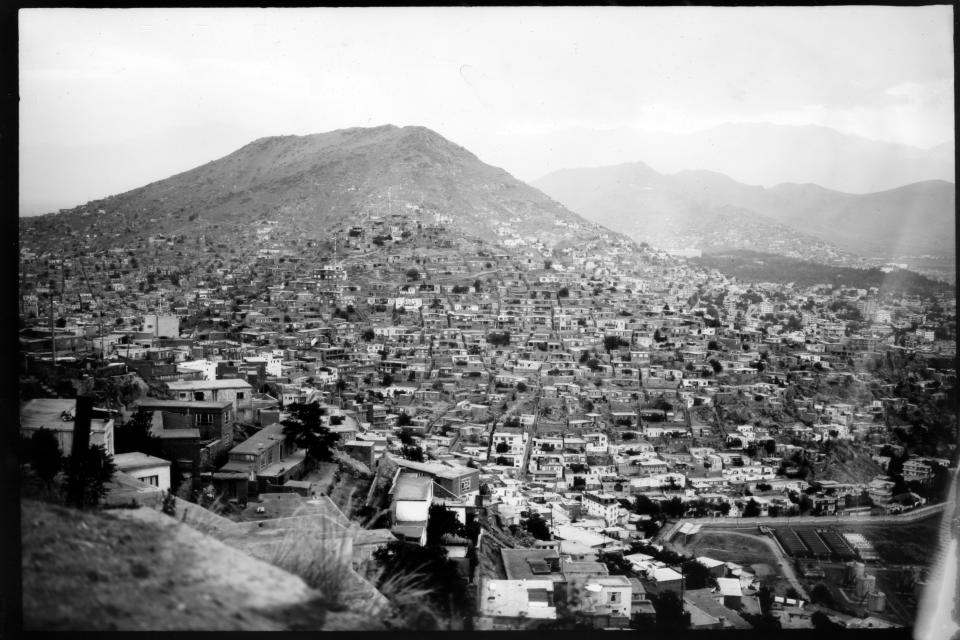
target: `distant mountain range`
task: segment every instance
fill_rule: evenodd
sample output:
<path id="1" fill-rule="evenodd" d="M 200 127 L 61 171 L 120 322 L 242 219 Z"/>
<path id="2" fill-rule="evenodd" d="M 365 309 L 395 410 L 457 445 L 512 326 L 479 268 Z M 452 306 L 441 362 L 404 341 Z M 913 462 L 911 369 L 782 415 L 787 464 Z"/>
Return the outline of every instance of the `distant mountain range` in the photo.
<path id="1" fill-rule="evenodd" d="M 925 181 L 886 191 L 861 195 L 838 192 L 813 184 L 783 184 L 768 188 L 744 185 L 723 174 L 709 171 L 684 171 L 671 175 L 660 174 L 641 161 L 616 166 L 559 170 L 532 183 L 574 211 L 595 222 L 658 246 L 700 248 L 706 250 L 755 249 L 825 262 L 850 264 L 851 254 L 888 261 L 907 255 L 955 255 L 955 184 L 940 180 Z"/>
<path id="2" fill-rule="evenodd" d="M 513 178 L 508 172 L 482 163 L 475 155 L 426 128 L 386 126 L 371 128 L 353 128 L 306 136 L 269 137 L 256 140 L 222 158 L 128 192 L 94 201 L 58 214 L 22 219 L 20 224 L 57 224 L 90 236 L 93 223 L 101 225 L 97 233 L 121 238 L 163 233 L 199 234 L 265 219 L 275 220 L 307 238 L 328 239 L 332 227 L 347 225 L 363 216 L 420 215 L 432 223 L 437 215 L 446 216 L 459 232 L 490 241 L 502 240 L 504 235 L 539 239 L 549 246 L 564 242 L 577 242 L 609 232 L 578 216 L 534 188 Z"/>
<path id="3" fill-rule="evenodd" d="M 751 124 L 726 124 L 702 131 L 684 134 L 648 132 L 632 128 L 601 130 L 572 128 L 539 134 L 503 136 L 490 140 L 491 145 L 520 147 L 510 162 L 501 162 L 524 180 L 532 181 L 560 168 L 606 166 L 641 160 L 663 173 L 670 174 L 693 168 L 721 172 L 742 183 L 770 187 L 783 183 L 811 183 L 846 193 L 871 193 L 929 180 L 955 181 L 955 154 L 953 142 L 946 142 L 929 149 L 865 139 L 820 126 L 791 126 L 755 123 Z"/>

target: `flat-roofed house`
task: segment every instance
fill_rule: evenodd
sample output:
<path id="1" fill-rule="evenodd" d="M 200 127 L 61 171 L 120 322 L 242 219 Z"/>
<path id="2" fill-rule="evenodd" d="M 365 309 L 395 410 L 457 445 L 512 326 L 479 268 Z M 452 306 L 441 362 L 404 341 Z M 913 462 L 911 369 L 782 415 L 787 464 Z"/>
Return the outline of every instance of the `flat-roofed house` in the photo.
<path id="1" fill-rule="evenodd" d="M 228 497 L 246 498 L 245 490 L 257 493 L 265 492 L 269 486 L 278 488 L 284 485 L 287 481 L 299 479 L 305 471 L 306 450 L 297 448 L 292 439 L 283 434 L 284 426 L 279 422 L 265 427 L 229 451 L 228 460 L 213 476 L 215 484 L 221 484 Z M 242 484 L 244 476 L 247 483 L 245 487 L 237 486 Z"/>
<path id="2" fill-rule="evenodd" d="M 431 478 L 418 476 L 408 473 L 400 472 L 396 478 L 391 492 L 393 499 L 391 509 L 393 516 L 394 526 L 390 529 L 399 539 L 416 543 L 423 547 L 426 543 L 426 532 L 429 515 L 429 508 L 433 501 L 434 485 Z"/>
<path id="3" fill-rule="evenodd" d="M 62 455 L 71 455 L 73 443 L 76 409 L 76 399 L 38 398 L 26 402 L 20 409 L 20 434 L 28 438 L 41 428 L 46 428 L 56 436 Z M 114 421 L 106 410 L 93 408 L 90 427 L 90 444 L 104 447 L 107 453 L 114 456 Z"/>

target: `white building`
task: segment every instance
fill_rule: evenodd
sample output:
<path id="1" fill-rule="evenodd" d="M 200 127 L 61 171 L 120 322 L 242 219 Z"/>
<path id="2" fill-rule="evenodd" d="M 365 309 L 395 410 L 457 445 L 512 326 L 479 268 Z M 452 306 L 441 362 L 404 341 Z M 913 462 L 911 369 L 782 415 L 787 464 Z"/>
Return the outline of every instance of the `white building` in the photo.
<path id="1" fill-rule="evenodd" d="M 115 454 L 114 459 L 117 469 L 145 483 L 165 491 L 170 490 L 170 470 L 171 462 L 166 460 L 138 452 Z"/>

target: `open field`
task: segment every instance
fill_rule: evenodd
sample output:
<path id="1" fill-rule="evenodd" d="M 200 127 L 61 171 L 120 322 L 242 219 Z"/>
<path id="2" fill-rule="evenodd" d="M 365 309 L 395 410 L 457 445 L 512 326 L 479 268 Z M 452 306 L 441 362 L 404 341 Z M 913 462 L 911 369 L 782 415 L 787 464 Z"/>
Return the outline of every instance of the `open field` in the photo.
<path id="1" fill-rule="evenodd" d="M 934 555 L 935 547 L 938 543 L 941 513 L 913 523 L 857 526 L 853 527 L 837 527 L 842 532 L 858 532 L 863 534 L 874 546 L 885 563 L 892 564 L 913 564 L 925 566 Z"/>
<path id="2" fill-rule="evenodd" d="M 733 562 L 739 564 L 756 575 L 760 582 L 779 595 L 783 595 L 791 587 L 798 588 L 795 576 L 787 575 L 792 569 L 784 565 L 771 548 L 772 540 L 757 535 L 753 530 L 745 531 L 727 531 L 703 530 L 687 545 L 681 544 L 678 537 L 669 545 L 678 552 L 696 557 L 703 556 L 727 562 Z"/>

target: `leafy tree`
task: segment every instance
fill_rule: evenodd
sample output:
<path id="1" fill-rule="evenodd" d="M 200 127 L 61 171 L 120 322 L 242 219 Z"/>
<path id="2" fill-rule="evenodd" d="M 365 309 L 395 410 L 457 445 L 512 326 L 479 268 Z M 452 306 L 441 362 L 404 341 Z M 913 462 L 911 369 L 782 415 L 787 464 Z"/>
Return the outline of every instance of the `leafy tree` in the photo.
<path id="1" fill-rule="evenodd" d="M 415 281 L 420 279 L 420 274 L 418 270 L 414 268 L 410 268 L 405 272 L 405 276 L 410 280 Z"/>
<path id="2" fill-rule="evenodd" d="M 375 340 L 375 334 L 374 329 L 370 328 L 366 328 L 361 335 L 362 339 L 368 342 Z"/>
<path id="3" fill-rule="evenodd" d="M 626 346 L 628 343 L 624 342 L 619 336 L 611 335 L 605 335 L 603 342 L 604 346 L 607 352 L 609 352 L 622 346 Z"/>
<path id="4" fill-rule="evenodd" d="M 748 502 L 744 509 L 742 513 L 743 517 L 755 517 L 759 516 L 761 512 L 759 504 L 751 498 Z"/>
<path id="5" fill-rule="evenodd" d="M 63 466 L 63 458 L 56 435 L 52 431 L 45 428 L 41 428 L 34 432 L 29 441 L 27 449 L 29 462 L 35 473 L 46 483 L 50 483 Z"/>
<path id="6" fill-rule="evenodd" d="M 104 447 L 99 445 L 91 445 L 87 450 L 82 452 L 77 456 L 68 456 L 63 463 L 66 471 L 64 490 L 69 499 L 76 500 L 76 505 L 80 508 L 92 508 L 98 506 L 109 490 L 106 485 L 112 478 L 116 470 L 116 466 L 111 455 L 107 453 Z"/>
<path id="7" fill-rule="evenodd" d="M 415 441 L 412 430 L 408 429 L 401 429 L 399 436 L 402 445 L 414 445 Z"/>
<path id="8" fill-rule="evenodd" d="M 462 537 L 466 536 L 466 528 L 460 521 L 455 512 L 451 510 L 444 505 L 436 504 L 431 504 L 429 508 L 427 527 L 427 544 L 441 544 L 441 539 L 443 535 L 450 534 Z"/>
<path id="9" fill-rule="evenodd" d="M 510 452 L 510 446 L 505 442 L 501 442 L 497 444 L 495 449 L 497 453 L 502 454 Z"/>
<path id="10" fill-rule="evenodd" d="M 326 411 L 315 403 L 307 404 L 295 403 L 287 407 L 291 415 L 287 420 L 282 421 L 284 434 L 293 438 L 294 443 L 301 448 L 306 449 L 308 459 L 314 462 L 333 460 L 333 447 L 339 439 L 339 434 L 330 432 L 329 428 L 323 424 L 322 418 Z"/>
<path id="11" fill-rule="evenodd" d="M 689 617 L 684 611 L 683 604 L 678 594 L 675 591 L 667 590 L 657 595 L 649 597 L 656 611 L 657 627 L 664 630 L 680 630 L 688 628 L 690 622 Z"/>
<path id="12" fill-rule="evenodd" d="M 534 513 L 523 523 L 526 530 L 536 539 L 547 541 L 552 540 L 549 528 L 545 520 L 538 514 Z"/>
<path id="13" fill-rule="evenodd" d="M 560 298 L 568 298 L 569 296 L 569 288 L 565 286 L 559 289 L 557 294 L 559 299 Z"/>
<path id="14" fill-rule="evenodd" d="M 139 452 L 158 457 L 163 457 L 163 448 L 161 439 L 151 432 L 153 417 L 153 411 L 139 410 L 128 423 L 116 429 L 115 436 L 115 452 L 120 453 Z"/>
<path id="15" fill-rule="evenodd" d="M 811 616 L 810 620 L 816 630 L 824 631 L 822 630 L 833 631 L 837 631 L 846 628 L 834 622 L 829 617 L 829 616 L 822 611 L 815 611 Z"/>
<path id="16" fill-rule="evenodd" d="M 384 373 L 382 379 L 382 386 L 388 387 L 394 384 L 393 376 L 389 373 Z"/>
<path id="17" fill-rule="evenodd" d="M 486 339 L 489 344 L 496 346 L 508 346 L 510 343 L 510 331 L 505 331 L 503 332 L 492 332 L 487 335 Z"/>
<path id="18" fill-rule="evenodd" d="M 816 585 L 810 592 L 811 598 L 814 602 L 830 607 L 832 607 L 834 603 L 832 594 L 827 586 L 821 583 Z"/>
<path id="19" fill-rule="evenodd" d="M 401 427 L 408 426 L 412 423 L 412 419 L 409 414 L 405 413 L 399 413 L 397 423 Z"/>
<path id="20" fill-rule="evenodd" d="M 522 381 L 517 383 L 516 387 L 517 391 L 522 393 L 527 391 L 528 389 L 527 385 L 523 382 Z"/>
<path id="21" fill-rule="evenodd" d="M 412 446 L 403 446 L 401 451 L 404 458 L 411 461 L 418 462 L 424 462 L 424 454 L 422 448 L 419 446 L 414 445 Z"/>
<path id="22" fill-rule="evenodd" d="M 662 508 L 664 513 L 668 516 L 674 518 L 678 518 L 682 517 L 686 510 L 686 506 L 682 502 L 679 497 L 675 496 L 664 503 Z"/>
<path id="23" fill-rule="evenodd" d="M 651 500 L 645 495 L 642 494 L 637 496 L 634 501 L 634 512 L 641 515 L 649 515 L 654 516 L 659 515 L 661 510 L 659 504 Z"/>
<path id="24" fill-rule="evenodd" d="M 698 589 L 716 585 L 716 580 L 707 567 L 695 559 L 688 559 L 682 563 L 682 568 L 686 587 L 690 589 Z"/>
<path id="25" fill-rule="evenodd" d="M 762 612 L 765 613 L 769 611 L 773 602 L 774 597 L 769 588 L 765 584 L 757 591 L 757 596 Z"/>

